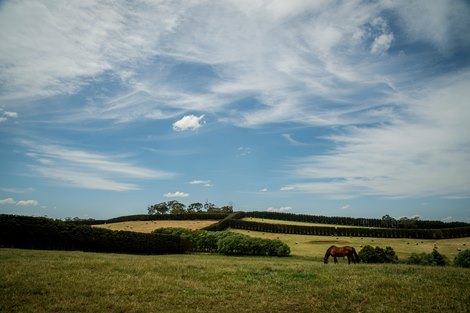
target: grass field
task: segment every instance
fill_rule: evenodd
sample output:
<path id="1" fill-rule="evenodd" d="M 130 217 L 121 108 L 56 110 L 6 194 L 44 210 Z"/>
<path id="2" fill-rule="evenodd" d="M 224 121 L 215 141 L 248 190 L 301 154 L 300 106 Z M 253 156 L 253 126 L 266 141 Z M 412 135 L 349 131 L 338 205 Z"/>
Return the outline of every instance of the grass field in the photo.
<path id="1" fill-rule="evenodd" d="M 0 312 L 238 312 L 441 312 L 470 312 L 470 270 L 453 267 L 442 268 L 404 265 L 332 264 L 325 265 L 307 258 L 229 257 L 218 255 L 178 255 L 144 256 L 71 252 L 0 249 Z"/>
<path id="2" fill-rule="evenodd" d="M 291 254 L 295 256 L 303 256 L 319 258 L 323 257 L 327 248 L 333 245 L 341 246 L 348 245 L 355 247 L 358 252 L 363 245 L 379 246 L 383 248 L 390 246 L 394 249 L 400 259 L 406 259 L 413 253 L 419 253 L 424 252 L 431 253 L 435 244 L 441 254 L 445 255 L 452 261 L 459 252 L 458 249 L 463 250 L 470 248 L 470 237 L 450 239 L 434 240 L 409 239 L 403 238 L 344 237 L 300 235 L 269 233 L 265 233 L 241 230 L 230 230 L 240 233 L 255 237 L 273 239 L 279 239 L 288 244 L 291 249 Z"/>
<path id="3" fill-rule="evenodd" d="M 390 246 L 394 249 L 400 259 L 406 259 L 413 253 L 432 252 L 435 243 L 438 248 L 439 252 L 447 256 L 452 261 L 459 251 L 470 247 L 470 238 L 461 238 L 438 240 L 432 240 L 410 239 L 396 238 L 346 237 L 319 236 L 266 233 L 237 230 L 230 230 L 232 231 L 245 234 L 249 236 L 272 239 L 280 239 L 290 246 L 292 255 L 299 256 L 313 257 L 319 259 L 323 257 L 327 248 L 333 245 L 343 246 L 348 245 L 355 247 L 358 251 L 365 245 L 379 246 L 383 248 Z M 212 220 L 205 220 L 185 221 L 137 221 L 105 224 L 94 226 L 117 230 L 124 230 L 148 233 L 158 228 L 167 227 L 180 227 L 194 229 L 200 229 L 216 222 Z M 331 226 L 333 225 L 307 223 L 275 220 L 251 218 L 247 218 L 247 220 L 268 223 L 272 223 L 298 225 L 308 225 Z"/>
<path id="4" fill-rule="evenodd" d="M 135 221 L 114 223 L 95 225 L 92 227 L 97 227 L 104 228 L 112 230 L 122 230 L 149 233 L 158 228 L 169 227 L 181 227 L 195 230 L 200 229 L 215 223 L 219 221 L 216 220 L 164 220 L 160 221 Z"/>
<path id="5" fill-rule="evenodd" d="M 347 225 L 331 224 L 309 223 L 309 222 L 287 221 L 281 220 L 265 219 L 259 218 L 246 217 L 241 219 L 245 221 L 256 222 L 274 224 L 290 225 L 309 226 L 320 226 L 327 227 L 358 228 L 363 228 L 363 226 L 351 226 Z M 380 227 L 369 227 L 371 228 L 375 228 L 376 229 Z"/>

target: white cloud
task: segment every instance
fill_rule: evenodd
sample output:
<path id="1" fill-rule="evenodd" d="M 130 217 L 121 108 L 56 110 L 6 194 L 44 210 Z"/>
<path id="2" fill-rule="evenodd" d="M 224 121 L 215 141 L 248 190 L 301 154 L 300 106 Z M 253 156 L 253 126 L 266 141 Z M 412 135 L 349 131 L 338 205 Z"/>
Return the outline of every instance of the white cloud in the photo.
<path id="1" fill-rule="evenodd" d="M 268 192 L 268 189 L 267 188 L 263 188 L 258 191 L 262 192 Z"/>
<path id="2" fill-rule="evenodd" d="M 293 186 L 284 186 L 280 188 L 280 191 L 291 191 L 295 189 L 295 187 Z"/>
<path id="3" fill-rule="evenodd" d="M 26 193 L 34 191 L 34 189 L 30 187 L 26 188 L 1 188 L 2 191 L 10 193 L 17 193 L 19 194 Z"/>
<path id="4" fill-rule="evenodd" d="M 382 54 L 386 52 L 390 47 L 394 37 L 392 33 L 387 33 L 389 34 L 382 34 L 374 39 L 374 41 L 371 46 L 371 53 L 374 54 Z"/>
<path id="5" fill-rule="evenodd" d="M 155 41 L 162 33 L 171 30 L 175 23 L 175 14 L 168 12 L 173 9 L 163 3 L 141 3 L 131 7 L 130 4 L 114 2 L 79 2 L 74 3 L 29 1 L 4 3 L 0 11 L 0 41 L 4 44 L 0 45 L 0 64 L 9 65 L 3 68 L 0 77 L 3 87 L 5 98 L 19 98 L 51 95 L 76 92 L 82 86 L 90 82 L 90 78 L 111 70 L 117 70 L 126 62 L 144 59 L 153 53 Z"/>
<path id="6" fill-rule="evenodd" d="M 37 200 L 21 200 L 16 203 L 17 206 L 37 206 L 39 204 Z"/>
<path id="7" fill-rule="evenodd" d="M 16 201 L 12 198 L 4 198 L 6 199 L 0 200 L 0 205 L 16 204 Z"/>
<path id="8" fill-rule="evenodd" d="M 172 193 L 170 192 L 163 195 L 163 196 L 167 198 L 184 198 L 189 196 L 189 193 L 182 192 L 178 191 Z"/>
<path id="9" fill-rule="evenodd" d="M 350 208 L 351 207 L 348 203 L 347 205 L 343 205 L 340 209 L 345 210 Z"/>
<path id="10" fill-rule="evenodd" d="M 0 123 L 8 121 L 9 119 L 18 118 L 18 114 L 17 112 L 5 111 L 1 108 L 0 109 Z"/>
<path id="11" fill-rule="evenodd" d="M 289 185 L 293 190 L 323 195 L 327 197 L 345 198 L 366 195 L 392 197 L 419 197 L 423 196 L 460 197 L 470 197 L 470 138 L 466 135 L 468 131 L 467 122 L 470 118 L 470 107 L 468 106 L 470 77 L 470 73 L 465 73 L 460 76 L 438 80 L 427 86 L 419 95 L 415 94 L 406 101 L 410 103 L 403 115 L 403 119 L 374 127 L 352 127 L 344 130 L 341 134 L 329 137 L 337 146 L 330 153 L 293 160 L 292 165 L 295 177 L 307 181 Z"/>
<path id="12" fill-rule="evenodd" d="M 173 177 L 173 173 L 136 166 L 128 162 L 124 161 L 124 157 L 113 156 L 55 145 L 44 144 L 28 142 L 23 143 L 31 149 L 28 155 L 37 161 L 37 164 L 29 165 L 31 169 L 42 176 L 63 182 L 76 187 L 90 189 L 121 191 L 140 189 L 135 183 L 124 182 L 121 180 L 150 179 L 167 179 Z"/>
<path id="13" fill-rule="evenodd" d="M 174 123 L 173 124 L 173 130 L 178 131 L 196 130 L 200 128 L 204 122 L 204 119 L 203 121 L 205 115 L 204 114 L 198 117 L 194 115 L 189 115 L 185 116 L 179 120 Z"/>
<path id="14" fill-rule="evenodd" d="M 384 54 L 402 31 L 409 42 L 429 42 L 441 49 L 468 42 L 468 5 L 463 1 L 446 1 L 430 4 L 426 1 L 371 2 L 293 1 L 288 2 L 228 1 L 216 2 L 106 2 L 42 3 L 34 1 L 5 3 L 0 10 L 0 65 L 3 69 L 0 75 L 0 97 L 6 99 L 20 99 L 75 93 L 85 86 L 99 82 L 103 75 L 110 75 L 121 86 L 119 94 L 102 95 L 90 100 L 74 117 L 85 119 L 97 118 L 128 122 L 144 119 L 170 119 L 192 111 L 220 113 L 220 120 L 247 127 L 255 127 L 266 124 L 292 122 L 313 125 L 345 125 L 365 122 L 387 122 L 389 114 L 366 116 L 359 113 L 389 104 L 390 87 L 402 84 L 410 76 L 402 74 L 409 64 L 414 64 L 414 58 L 404 64 L 402 59 L 390 56 L 378 63 L 371 62 L 369 53 Z M 180 71 L 179 64 L 194 65 L 204 71 Z M 257 105 L 248 109 L 237 104 L 247 98 Z M 396 20 L 393 30 L 386 18 L 391 14 Z M 374 95 L 374 101 L 363 100 L 365 91 Z M 196 121 L 188 129 L 197 129 L 202 125 Z M 182 127 L 176 126 L 176 130 L 186 130 L 185 122 Z M 209 77 L 202 75 L 205 70 L 213 74 Z"/>
<path id="15" fill-rule="evenodd" d="M 238 151 L 238 156 L 240 156 L 244 157 L 249 155 L 252 154 L 253 150 L 252 148 L 248 147 L 240 147 L 236 150 Z"/>
<path id="16" fill-rule="evenodd" d="M 292 207 L 281 207 L 277 208 L 273 207 L 270 207 L 266 209 L 266 211 L 271 212 L 288 212 L 292 210 Z"/>
<path id="17" fill-rule="evenodd" d="M 189 184 L 194 185 L 202 185 L 206 187 L 211 187 L 213 186 L 210 180 L 192 180 L 194 181 L 190 181 Z"/>

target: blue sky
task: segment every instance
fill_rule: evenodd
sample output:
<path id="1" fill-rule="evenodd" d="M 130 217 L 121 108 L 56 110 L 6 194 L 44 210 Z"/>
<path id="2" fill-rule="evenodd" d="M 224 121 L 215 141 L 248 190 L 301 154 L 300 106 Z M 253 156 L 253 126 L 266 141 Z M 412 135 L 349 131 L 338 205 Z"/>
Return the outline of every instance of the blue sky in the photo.
<path id="1" fill-rule="evenodd" d="M 105 218 L 146 212 L 147 205 L 175 199 L 187 204 L 208 201 L 220 206 L 233 204 L 236 210 L 264 210 L 341 216 L 378 217 L 388 214 L 395 217 L 419 215 L 423 219 L 470 221 L 470 32 L 470 4 L 466 1 L 224 1 L 3 1 L 0 5 L 0 212 L 14 214 Z"/>

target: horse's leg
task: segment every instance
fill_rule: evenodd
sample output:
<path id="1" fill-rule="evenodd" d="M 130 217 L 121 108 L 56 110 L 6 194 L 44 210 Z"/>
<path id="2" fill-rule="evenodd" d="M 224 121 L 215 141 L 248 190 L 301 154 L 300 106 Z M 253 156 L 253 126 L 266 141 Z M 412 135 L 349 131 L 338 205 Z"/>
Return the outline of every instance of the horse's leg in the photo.
<path id="1" fill-rule="evenodd" d="M 351 256 L 349 255 L 347 255 L 348 263 L 349 265 L 351 262 Z"/>
<path id="2" fill-rule="evenodd" d="M 332 257 L 334 258 L 334 263 L 338 263 L 336 256 Z"/>

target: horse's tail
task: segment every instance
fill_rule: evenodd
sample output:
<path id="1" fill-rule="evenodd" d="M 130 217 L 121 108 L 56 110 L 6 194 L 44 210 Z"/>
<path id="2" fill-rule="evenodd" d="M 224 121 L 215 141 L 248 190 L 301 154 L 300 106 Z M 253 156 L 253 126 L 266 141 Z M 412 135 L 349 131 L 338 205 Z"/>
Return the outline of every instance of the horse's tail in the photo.
<path id="1" fill-rule="evenodd" d="M 356 262 L 359 263 L 360 261 L 360 259 L 355 249 L 356 248 L 352 248 L 353 258 L 355 258 Z"/>

